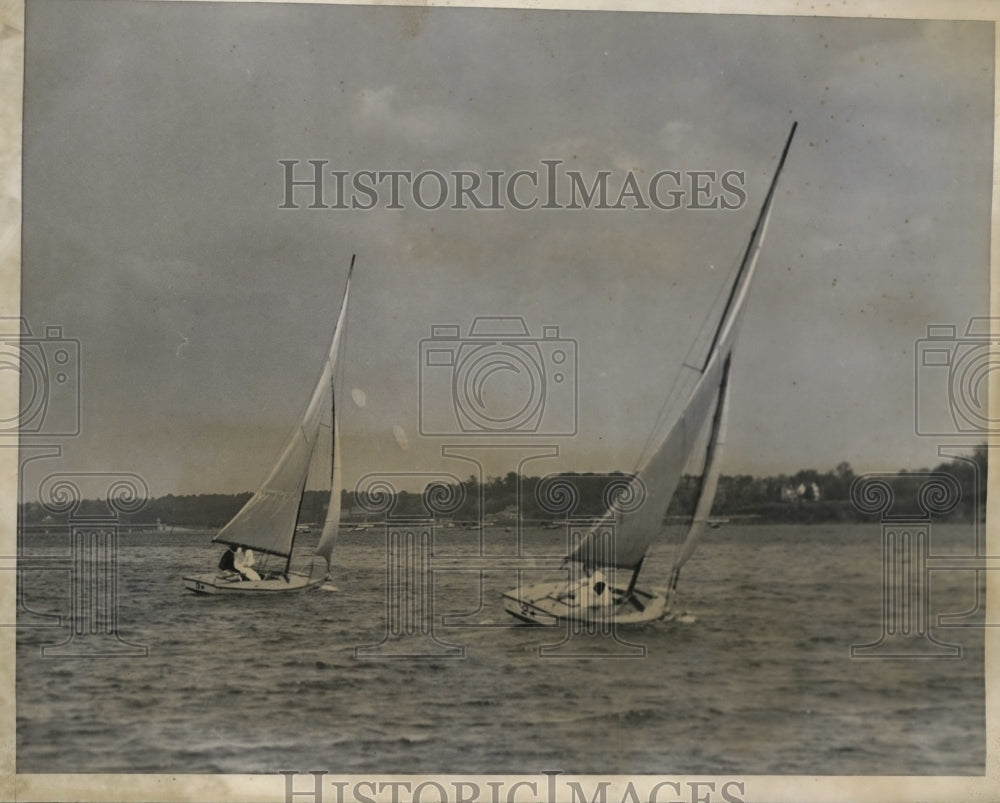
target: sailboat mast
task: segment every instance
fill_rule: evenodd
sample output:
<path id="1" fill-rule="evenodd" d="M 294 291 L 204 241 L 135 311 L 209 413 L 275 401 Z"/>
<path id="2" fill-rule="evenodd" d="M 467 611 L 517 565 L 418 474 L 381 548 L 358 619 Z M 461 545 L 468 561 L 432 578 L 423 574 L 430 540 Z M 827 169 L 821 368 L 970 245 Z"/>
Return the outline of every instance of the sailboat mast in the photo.
<path id="1" fill-rule="evenodd" d="M 644 556 L 638 562 L 634 569 L 627 588 L 625 595 L 626 598 L 631 596 L 640 572 L 644 561 Z"/>
<path id="2" fill-rule="evenodd" d="M 731 310 L 735 302 L 744 277 L 749 267 L 753 262 L 755 247 L 759 245 L 770 209 L 774 193 L 788 153 L 797 128 L 797 122 L 793 122 L 790 132 L 780 157 L 772 180 L 744 253 L 736 276 L 733 282 L 710 347 L 708 350 L 702 370 L 706 368 L 720 342 L 724 330 Z"/>

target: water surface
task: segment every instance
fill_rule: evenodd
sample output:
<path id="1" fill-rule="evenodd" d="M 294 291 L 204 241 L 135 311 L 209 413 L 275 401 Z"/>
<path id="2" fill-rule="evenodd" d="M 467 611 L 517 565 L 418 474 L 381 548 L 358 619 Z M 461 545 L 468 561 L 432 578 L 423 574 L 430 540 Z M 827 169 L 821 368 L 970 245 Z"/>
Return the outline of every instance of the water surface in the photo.
<path id="1" fill-rule="evenodd" d="M 935 628 L 934 636 L 964 648 L 959 660 L 862 660 L 850 658 L 850 645 L 875 641 L 881 632 L 881 529 L 873 525 L 727 526 L 712 531 L 685 570 L 681 588 L 694 624 L 659 622 L 619 634 L 645 650 L 644 658 L 618 657 L 625 647 L 605 639 L 584 639 L 589 658 L 541 657 L 538 648 L 566 638 L 560 631 L 519 626 L 501 609 L 498 594 L 515 584 L 514 570 L 434 572 L 434 630 L 438 642 L 464 647 L 464 657 L 360 658 L 355 650 L 386 638 L 386 544 L 382 530 L 344 534 L 338 547 L 337 592 L 237 600 L 198 597 L 182 590 L 181 575 L 213 568 L 221 550 L 202 532 L 122 535 L 120 541 L 121 638 L 150 648 L 146 658 L 42 658 L 40 648 L 66 639 L 67 629 L 19 628 L 17 663 L 17 766 L 19 772 L 271 773 L 281 769 L 321 769 L 343 773 L 533 773 L 552 767 L 569 773 L 660 774 L 982 774 L 985 760 L 983 641 L 981 628 Z M 932 574 L 932 614 L 967 610 L 974 602 L 976 577 L 972 572 L 940 571 Z M 25 601 L 33 611 L 68 614 L 67 573 L 46 570 L 25 576 Z M 478 549 L 476 532 L 445 529 L 436 534 L 435 555 L 473 555 Z M 972 553 L 971 526 L 935 527 L 933 550 Z M 523 534 L 526 553 L 563 555 L 565 533 L 530 529 Z M 663 586 L 672 552 L 662 547 L 648 556 L 640 585 Z M 69 556 L 68 539 L 55 535 L 28 537 L 28 554 Z M 513 535 L 499 529 L 486 532 L 485 547 L 490 554 L 513 554 Z M 442 615 L 468 614 L 465 628 L 443 623 Z M 419 650 L 447 650 L 425 640 Z"/>

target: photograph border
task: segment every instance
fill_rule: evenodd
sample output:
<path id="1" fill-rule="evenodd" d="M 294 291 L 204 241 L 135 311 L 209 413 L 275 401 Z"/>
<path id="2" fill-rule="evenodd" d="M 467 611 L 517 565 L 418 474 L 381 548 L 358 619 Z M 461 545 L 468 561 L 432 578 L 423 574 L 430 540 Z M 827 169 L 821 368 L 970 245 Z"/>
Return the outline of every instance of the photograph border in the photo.
<path id="1" fill-rule="evenodd" d="M 640 794 L 660 782 L 715 785 L 714 801 L 722 784 L 736 780 L 744 785 L 739 796 L 746 801 L 918 801 L 991 801 L 1000 787 L 1000 690 L 997 667 L 1000 662 L 1000 633 L 996 627 L 985 626 L 986 774 L 978 777 L 729 775 L 721 776 L 560 776 L 560 782 L 575 781 L 588 791 L 606 780 L 608 801 L 621 800 L 631 779 Z M 0 629 L 0 801 L 265 801 L 275 803 L 287 800 L 285 775 L 85 774 L 18 774 L 16 770 L 16 627 L 8 623 Z M 294 0 L 299 3 L 457 8 L 514 8 L 536 10 L 590 10 L 700 14 L 984 21 L 994 23 L 994 60 L 999 50 L 996 25 L 1000 8 L 985 2 L 889 1 L 801 3 L 790 0 L 729 0 L 725 2 L 581 0 L 577 2 L 488 2 L 436 0 L 409 2 Z M 17 319 L 20 314 L 22 117 L 25 43 L 25 6 L 23 0 L 0 0 L 0 132 L 2 169 L 0 189 L 0 316 Z M 0 612 L 2 623 L 16 622 L 18 455 L 16 444 L 0 445 Z M 323 800 L 337 800 L 331 779 L 351 784 L 361 781 L 467 783 L 503 782 L 503 800 L 517 782 L 526 781 L 543 790 L 550 767 L 524 767 L 524 775 L 456 776 L 328 776 Z M 990 316 L 1000 317 L 1000 293 L 992 279 L 1000 262 L 1000 248 L 996 236 L 998 219 L 1000 131 L 995 123 L 990 258 Z M 987 555 L 1000 555 L 997 493 L 1000 477 L 991 471 L 988 486 L 986 533 Z M 0 372 L 0 403 L 6 411 L 19 409 L 19 391 L 15 371 Z M 996 573 L 987 570 L 987 622 L 1000 619 Z M 288 768 L 304 774 L 296 779 L 294 803 L 306 803 L 313 798 L 304 790 L 311 767 Z M 993 372 L 990 388 L 991 420 L 1000 410 L 1000 372 Z M 1000 71 L 994 61 L 994 117 L 996 122 Z M 544 800 L 523 785 L 515 799 Z M 391 800 L 388 788 L 377 799 Z M 158 2 L 164 0 L 128 0 L 132 2 Z M 990 446 L 998 442 L 990 432 Z"/>

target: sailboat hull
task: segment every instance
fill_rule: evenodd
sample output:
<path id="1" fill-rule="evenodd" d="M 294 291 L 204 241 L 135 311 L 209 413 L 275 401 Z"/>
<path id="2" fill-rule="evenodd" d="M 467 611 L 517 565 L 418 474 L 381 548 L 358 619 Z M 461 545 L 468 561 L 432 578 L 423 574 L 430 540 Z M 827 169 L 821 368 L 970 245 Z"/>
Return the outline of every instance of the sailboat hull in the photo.
<path id="1" fill-rule="evenodd" d="M 615 602 L 604 605 L 582 604 L 569 590 L 567 583 L 558 581 L 522 587 L 502 594 L 505 610 L 523 623 L 548 626 L 569 622 L 588 624 L 638 625 L 670 617 L 666 595 L 634 588 L 627 598 L 623 589 L 612 588 Z"/>
<path id="2" fill-rule="evenodd" d="M 231 596 L 264 595 L 299 593 L 320 587 L 324 582 L 324 578 L 292 573 L 285 577 L 255 581 L 251 580 L 243 580 L 232 574 L 205 573 L 183 577 L 185 589 L 201 595 L 220 595 Z"/>

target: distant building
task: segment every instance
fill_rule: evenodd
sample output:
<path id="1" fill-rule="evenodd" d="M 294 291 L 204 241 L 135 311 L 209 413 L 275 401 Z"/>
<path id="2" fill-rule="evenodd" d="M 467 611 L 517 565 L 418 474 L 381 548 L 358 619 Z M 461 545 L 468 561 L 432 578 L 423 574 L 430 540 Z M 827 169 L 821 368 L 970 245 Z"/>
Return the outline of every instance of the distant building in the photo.
<path id="1" fill-rule="evenodd" d="M 790 484 L 782 486 L 780 494 L 781 501 L 787 503 L 791 503 L 799 501 L 817 501 L 821 499 L 821 492 L 817 483 L 813 482 L 808 485 L 801 481 L 797 486 Z"/>

